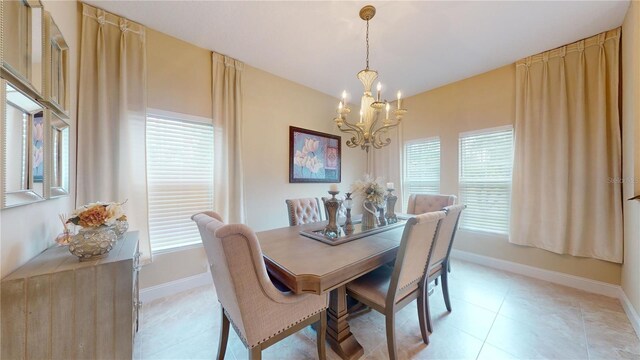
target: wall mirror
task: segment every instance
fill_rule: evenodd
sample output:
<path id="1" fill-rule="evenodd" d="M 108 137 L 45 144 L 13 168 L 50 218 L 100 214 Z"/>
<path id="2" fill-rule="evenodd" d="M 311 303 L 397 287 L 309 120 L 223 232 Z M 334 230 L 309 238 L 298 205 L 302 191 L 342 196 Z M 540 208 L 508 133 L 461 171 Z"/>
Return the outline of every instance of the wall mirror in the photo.
<path id="1" fill-rule="evenodd" d="M 40 1 L 28 0 L 19 0 L 15 1 L 2 1 L 2 48 L 3 52 L 2 65 L 2 76 L 10 80 L 19 87 L 33 91 L 38 97 L 42 97 L 43 91 L 43 36 L 44 12 Z"/>
<path id="2" fill-rule="evenodd" d="M 4 117 L 2 123 L 1 130 L 4 153 L 2 159 L 2 166 L 4 170 L 2 178 L 2 208 L 11 207 L 43 200 L 45 195 L 45 171 L 47 164 L 45 159 L 46 131 L 43 106 L 8 82 L 2 80 L 0 93 L 3 99 L 2 104 L 2 113 Z"/>
<path id="3" fill-rule="evenodd" d="M 69 105 L 69 48 L 61 32 L 49 13 L 45 11 L 45 32 L 44 30 L 46 44 L 44 48 L 45 70 L 44 69 L 45 83 L 44 101 L 59 111 L 68 115 Z"/>
<path id="4" fill-rule="evenodd" d="M 49 155 L 50 153 L 49 180 L 49 198 L 64 196 L 69 194 L 69 126 L 67 121 L 52 111 L 46 110 L 50 125 L 50 135 L 49 140 L 50 148 Z"/>

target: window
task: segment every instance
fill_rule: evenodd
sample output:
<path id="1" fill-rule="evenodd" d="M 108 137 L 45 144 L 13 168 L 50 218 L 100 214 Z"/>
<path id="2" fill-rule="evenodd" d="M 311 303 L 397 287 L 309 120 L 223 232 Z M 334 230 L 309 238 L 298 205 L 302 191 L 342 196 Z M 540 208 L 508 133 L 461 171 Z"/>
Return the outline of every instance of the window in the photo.
<path id="1" fill-rule="evenodd" d="M 409 195 L 418 193 L 427 194 L 438 194 L 440 191 L 440 141 L 439 137 L 431 137 L 433 138 L 422 139 L 406 142 L 404 148 L 404 171 L 403 182 L 404 200 L 403 209 L 407 208 Z"/>
<path id="2" fill-rule="evenodd" d="M 513 157 L 513 128 L 509 126 L 486 130 L 481 132 L 461 133 L 459 140 L 459 189 L 460 203 L 468 205 L 461 219 L 460 227 L 464 229 L 504 234 L 508 234 L 509 227 L 510 207 L 511 180 Z"/>
<path id="3" fill-rule="evenodd" d="M 176 117 L 148 115 L 147 119 L 146 136 L 149 228 L 152 251 L 160 251 L 188 245 L 201 243 L 200 235 L 196 225 L 190 218 L 193 214 L 213 209 L 213 126 L 209 123 L 186 120 Z"/>

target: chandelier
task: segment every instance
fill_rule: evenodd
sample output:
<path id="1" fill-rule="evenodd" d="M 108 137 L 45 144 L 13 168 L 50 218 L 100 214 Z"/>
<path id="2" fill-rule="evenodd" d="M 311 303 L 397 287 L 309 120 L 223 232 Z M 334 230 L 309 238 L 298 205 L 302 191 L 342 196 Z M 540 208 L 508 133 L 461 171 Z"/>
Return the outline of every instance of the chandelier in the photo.
<path id="1" fill-rule="evenodd" d="M 347 116 L 351 111 L 346 102 L 347 92 L 343 91 L 341 100 L 338 107 L 337 116 L 334 120 L 340 130 L 353 136 L 345 143 L 351 148 L 359 146 L 368 153 L 370 147 L 378 149 L 390 144 L 391 140 L 387 135 L 389 129 L 398 126 L 407 111 L 401 107 L 401 92 L 397 91 L 397 107 L 392 112 L 394 119 L 390 118 L 391 107 L 389 102 L 381 98 L 382 86 L 378 81 L 376 99 L 372 95 L 371 88 L 378 75 L 377 71 L 369 69 L 369 21 L 374 17 L 376 10 L 374 6 L 368 5 L 362 8 L 359 13 L 360 18 L 366 21 L 366 68 L 357 73 L 357 78 L 363 83 L 364 91 L 360 105 L 359 121 L 354 123 L 347 120 Z M 385 119 L 380 120 L 381 115 Z"/>

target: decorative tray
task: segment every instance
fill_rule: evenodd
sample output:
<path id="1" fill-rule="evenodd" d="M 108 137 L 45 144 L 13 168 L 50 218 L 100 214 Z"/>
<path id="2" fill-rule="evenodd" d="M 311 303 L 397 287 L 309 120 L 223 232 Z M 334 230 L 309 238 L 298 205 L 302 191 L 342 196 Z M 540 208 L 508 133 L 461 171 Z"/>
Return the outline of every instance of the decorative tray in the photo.
<path id="1" fill-rule="evenodd" d="M 319 229 L 309 229 L 300 231 L 301 235 L 317 240 L 330 245 L 338 245 L 358 239 L 368 236 L 404 226 L 407 220 L 405 217 L 398 216 L 398 222 L 391 224 L 368 229 L 362 229 L 361 220 L 354 220 L 354 231 L 351 235 L 346 235 L 342 226 L 339 227 L 340 235 L 336 238 L 329 238 L 324 235 L 324 227 Z"/>

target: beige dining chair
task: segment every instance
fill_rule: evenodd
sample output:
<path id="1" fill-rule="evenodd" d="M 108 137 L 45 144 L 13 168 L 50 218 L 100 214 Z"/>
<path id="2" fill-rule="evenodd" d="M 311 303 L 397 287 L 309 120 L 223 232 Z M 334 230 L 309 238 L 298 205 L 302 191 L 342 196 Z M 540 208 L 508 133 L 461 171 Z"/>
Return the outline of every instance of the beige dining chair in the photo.
<path id="1" fill-rule="evenodd" d="M 456 200 L 456 195 L 444 195 L 422 194 L 411 194 L 409 198 L 407 209 L 407 214 L 419 214 L 436 211 L 442 210 L 446 206 L 454 205 Z"/>
<path id="2" fill-rule="evenodd" d="M 392 360 L 397 359 L 395 335 L 395 313 L 417 298 L 418 315 L 422 339 L 425 344 L 429 343 L 428 334 L 426 330 L 425 297 L 426 291 L 423 291 L 425 273 L 428 268 L 431 250 L 439 229 L 441 219 L 445 217 L 445 210 L 418 215 L 411 218 L 406 223 L 393 269 L 388 266 L 383 266 L 347 284 L 347 293 L 351 296 L 375 310 L 385 315 L 387 341 L 389 356 Z"/>
<path id="3" fill-rule="evenodd" d="M 452 246 L 458 227 L 460 216 L 467 205 L 455 205 L 448 206 L 443 209 L 447 214 L 445 218 L 441 220 L 439 231 L 433 247 L 426 284 L 422 289 L 427 289 L 426 285 L 440 278 L 441 280 L 443 296 L 447 310 L 451 313 L 452 309 L 449 295 L 448 282 L 448 271 L 443 271 L 443 269 L 448 269 L 449 262 Z M 428 296 L 424 294 L 425 298 L 425 308 L 427 316 L 427 323 L 429 332 L 433 332 Z"/>
<path id="4" fill-rule="evenodd" d="M 294 226 L 314 222 L 322 221 L 322 214 L 320 206 L 320 200 L 317 198 L 300 198 L 296 199 L 289 199 L 285 200 L 286 203 L 290 226 Z"/>
<path id="5" fill-rule="evenodd" d="M 230 323 L 245 346 L 249 349 L 250 359 L 260 359 L 262 350 L 309 325 L 317 324 L 317 351 L 320 359 L 325 359 L 326 354 L 325 345 L 327 296 L 310 294 L 297 295 L 290 292 L 284 293 L 277 290 L 269 280 L 258 240 L 254 232 L 243 224 L 223 224 L 214 212 L 194 214 L 192 218 L 198 226 L 208 259 L 218 299 L 222 307 L 220 340 L 217 359 L 224 360 L 229 332 Z"/>

